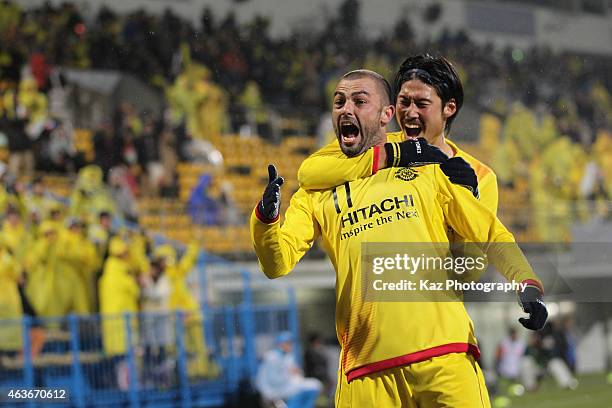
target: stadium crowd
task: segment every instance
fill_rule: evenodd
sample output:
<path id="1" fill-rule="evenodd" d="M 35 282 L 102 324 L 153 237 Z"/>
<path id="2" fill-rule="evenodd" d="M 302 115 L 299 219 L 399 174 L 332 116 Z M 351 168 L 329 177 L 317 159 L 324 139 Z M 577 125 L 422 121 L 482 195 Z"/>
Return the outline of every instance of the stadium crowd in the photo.
<path id="1" fill-rule="evenodd" d="M 11 130 L 6 132 L 14 172 L 34 168 L 33 150 L 36 154 L 36 167 L 42 170 L 70 170 L 85 164 L 71 141 L 70 102 L 66 97 L 70 91 L 55 67 L 110 69 L 131 73 L 163 92 L 169 109 L 164 118 L 143 114 L 127 104 L 116 107 L 116 114 L 99 125 L 95 160 L 106 172 L 115 163 L 137 164 L 142 171 L 133 173 L 147 182 L 143 191 L 172 191 L 175 161 L 186 158 L 181 148 L 190 137 L 215 142 L 223 132 L 239 133 L 247 125 L 253 133 L 274 139 L 279 137 L 277 116 L 306 119 L 305 132 L 313 134 L 331 98 L 329 92 L 338 74 L 350 67 L 367 67 L 388 76 L 405 55 L 423 50 L 444 55 L 458 65 L 468 101 L 493 122 L 501 122 L 502 131 L 499 137 L 488 135 L 482 143 L 489 148 L 500 145 L 491 161 L 502 183 L 512 185 L 547 156 L 546 151 L 566 150 L 568 142 L 581 158 L 576 163 L 594 161 L 598 167 L 590 169 L 590 193 L 609 194 L 612 175 L 609 160 L 603 158 L 610 148 L 612 70 L 610 58 L 560 53 L 539 46 L 531 49 L 499 49 L 472 41 L 466 33 L 445 31 L 440 37 L 417 43 L 409 20 L 400 18 L 377 38 L 366 38 L 361 30 L 359 0 L 346 0 L 328 19 L 323 29 L 302 30 L 298 27 L 287 37 L 276 38 L 269 35 L 270 20 L 260 15 L 240 24 L 233 14 L 215 16 L 210 9 L 203 9 L 199 27 L 168 11 L 159 16 L 141 10 L 122 16 L 104 7 L 94 15 L 87 15 L 69 2 L 57 7 L 50 4 L 27 10 L 8 0 L 0 4 L 0 71 L 3 119 Z M 527 184 L 548 184 L 536 175 Z"/>
<path id="2" fill-rule="evenodd" d="M 197 27 L 168 10 L 160 16 L 141 10 L 125 15 L 119 15 L 104 7 L 94 16 L 86 16 L 74 4 L 68 3 L 55 7 L 47 3 L 39 8 L 24 10 L 14 3 L 5 0 L 1 7 L 0 32 L 3 38 L 0 63 L 3 80 L 18 84 L 23 64 L 29 64 L 38 89 L 46 93 L 51 87 L 50 74 L 55 66 L 118 70 L 131 73 L 160 88 L 169 87 L 181 73 L 187 59 L 203 64 L 214 82 L 219 85 L 234 110 L 255 92 L 268 105 L 287 113 L 300 114 L 313 121 L 329 102 L 329 86 L 346 67 L 367 67 L 388 75 L 406 55 L 424 50 L 444 55 L 460 67 L 469 100 L 477 100 L 481 106 L 502 115 L 508 114 L 512 101 L 520 101 L 530 108 L 540 103 L 550 106 L 562 132 L 575 140 L 594 141 L 594 135 L 585 135 L 583 128 L 596 129 L 610 126 L 610 91 L 612 84 L 609 59 L 560 53 L 544 48 L 500 50 L 473 42 L 464 32 L 444 32 L 440 37 L 420 43 L 415 42 L 414 29 L 407 19 L 400 19 L 378 38 L 368 39 L 363 33 L 358 0 L 347 0 L 329 17 L 324 29 L 301 30 L 297 28 L 287 37 L 274 38 L 269 35 L 270 21 L 263 15 L 241 25 L 231 13 L 221 18 L 208 9 L 203 10 L 200 23 Z"/>
<path id="3" fill-rule="evenodd" d="M 172 244 L 154 244 L 153 238 L 137 228 L 115 227 L 112 216 L 117 214 L 117 202 L 103 183 L 102 170 L 92 164 L 81 169 L 68 204 L 47 192 L 40 178 L 35 178 L 28 188 L 1 168 L 0 208 L 3 218 L 0 246 L 0 279 L 3 284 L 0 318 L 13 320 L 14 324 L 5 322 L 0 329 L 0 355 L 14 356 L 23 348 L 22 325 L 17 319 L 27 315 L 33 319 L 34 332 L 38 333 L 33 350 L 41 351 L 45 336 L 39 326 L 49 325 L 48 320 L 41 324 L 39 318 L 62 317 L 72 313 L 83 315 L 102 313 L 101 340 L 105 353 L 119 361 L 127 351 L 124 313 L 146 312 L 140 322 L 134 321 L 133 343 L 144 347 L 146 361 L 165 362 L 166 349 L 174 343 L 173 313 L 180 310 L 185 314 L 186 348 L 196 357 L 189 362 L 189 375 L 199 376 L 212 374 L 205 343 L 199 304 L 187 281 L 187 274 L 193 270 L 199 255 L 200 245 L 194 241 L 180 258 Z"/>

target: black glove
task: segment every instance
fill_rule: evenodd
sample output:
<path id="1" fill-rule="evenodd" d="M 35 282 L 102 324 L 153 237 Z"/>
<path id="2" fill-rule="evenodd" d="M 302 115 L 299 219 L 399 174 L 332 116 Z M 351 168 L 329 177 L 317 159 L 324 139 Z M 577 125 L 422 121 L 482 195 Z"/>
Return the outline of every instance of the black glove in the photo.
<path id="1" fill-rule="evenodd" d="M 479 198 L 478 181 L 476 174 L 472 167 L 461 157 L 453 157 L 440 165 L 440 168 L 453 184 L 462 185 L 470 190 L 476 198 Z"/>
<path id="2" fill-rule="evenodd" d="M 269 183 L 264 191 L 262 199 L 259 203 L 257 208 L 259 215 L 264 218 L 264 221 L 273 221 L 277 219 L 279 215 L 280 203 L 280 187 L 284 181 L 283 177 L 278 177 L 276 168 L 273 164 L 268 165 Z"/>
<path id="3" fill-rule="evenodd" d="M 545 325 L 548 315 L 547 309 L 543 301 L 543 297 L 542 293 L 538 287 L 532 285 L 528 285 L 523 292 L 519 292 L 519 303 L 525 313 L 529 313 L 529 318 L 518 318 L 519 322 L 526 328 L 532 330 L 541 330 Z"/>
<path id="4" fill-rule="evenodd" d="M 385 143 L 384 147 L 386 154 L 386 163 L 387 167 L 407 167 L 411 166 L 435 163 L 442 163 L 448 160 L 448 157 L 438 148 L 427 143 L 426 139 L 422 138 L 415 139 L 411 139 L 400 142 L 393 142 Z"/>

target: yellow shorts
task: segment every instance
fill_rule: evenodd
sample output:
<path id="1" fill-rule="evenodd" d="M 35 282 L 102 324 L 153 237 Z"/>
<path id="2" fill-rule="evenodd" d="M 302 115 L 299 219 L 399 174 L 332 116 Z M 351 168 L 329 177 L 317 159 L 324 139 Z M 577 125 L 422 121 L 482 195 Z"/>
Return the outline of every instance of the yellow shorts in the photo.
<path id="1" fill-rule="evenodd" d="M 463 353 L 452 353 L 409 365 L 390 369 L 368 375 L 354 380 L 348 383 L 344 374 L 340 372 L 336 394 L 336 407 L 341 408 L 393 407 L 412 408 L 491 408 L 490 401 L 482 372 L 472 355 Z"/>

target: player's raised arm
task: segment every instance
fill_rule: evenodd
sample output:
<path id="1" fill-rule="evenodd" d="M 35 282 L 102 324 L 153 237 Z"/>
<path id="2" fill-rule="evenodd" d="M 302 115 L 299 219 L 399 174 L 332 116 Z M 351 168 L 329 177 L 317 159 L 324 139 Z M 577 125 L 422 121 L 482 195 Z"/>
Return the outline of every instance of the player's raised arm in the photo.
<path id="1" fill-rule="evenodd" d="M 477 243 L 483 243 L 489 262 L 493 264 L 507 280 L 523 283 L 527 285 L 526 289 L 519 294 L 519 301 L 524 311 L 530 315 L 528 319 L 523 318 L 519 320 L 524 327 L 533 330 L 540 330 L 544 325 L 548 315 L 546 308 L 542 300 L 544 289 L 541 281 L 534 272 L 531 266 L 516 243 L 513 236 L 490 210 L 475 198 L 468 189 L 451 183 L 436 167 L 435 171 L 438 188 L 438 200 L 443 207 L 448 224 L 463 237 Z"/>
<path id="2" fill-rule="evenodd" d="M 273 279 L 288 274 L 299 260 L 311 247 L 319 232 L 313 216 L 311 199 L 307 192 L 301 189 L 292 197 L 289 207 L 286 212 L 283 225 L 280 224 L 280 187 L 283 182 L 282 177 L 278 177 L 275 166 L 269 165 L 269 182 L 264 192 L 262 199 L 253 211 L 250 221 L 251 238 L 262 270 L 268 278 Z"/>
<path id="3" fill-rule="evenodd" d="M 436 147 L 428 144 L 424 138 L 395 142 L 388 142 L 381 146 L 374 146 L 358 156 L 348 157 L 343 153 L 337 140 L 330 143 L 312 155 L 303 162 L 298 171 L 298 179 L 301 188 L 308 190 L 317 190 L 331 188 L 349 181 L 371 176 L 381 169 L 388 167 L 406 167 L 434 163 L 443 163 L 449 158 Z"/>
<path id="4" fill-rule="evenodd" d="M 350 158 L 343 153 L 337 140 L 334 140 L 304 160 L 299 169 L 297 176 L 300 187 L 306 190 L 318 190 L 332 188 L 345 182 L 367 177 L 371 176 L 379 169 L 380 155 L 380 150 L 378 146 L 366 150 L 363 154 Z"/>

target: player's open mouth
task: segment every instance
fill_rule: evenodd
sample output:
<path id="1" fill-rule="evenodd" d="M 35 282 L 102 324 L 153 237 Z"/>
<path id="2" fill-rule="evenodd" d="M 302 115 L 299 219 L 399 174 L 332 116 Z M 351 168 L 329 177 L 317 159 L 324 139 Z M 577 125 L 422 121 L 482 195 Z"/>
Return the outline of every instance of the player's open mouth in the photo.
<path id="1" fill-rule="evenodd" d="M 350 122 L 346 121 L 341 121 L 339 124 L 340 129 L 341 141 L 344 145 L 351 146 L 357 142 L 360 135 L 360 131 L 358 126 Z"/>
<path id="2" fill-rule="evenodd" d="M 412 123 L 410 124 L 405 124 L 404 127 L 405 134 L 409 137 L 417 137 L 424 129 L 421 125 Z"/>

